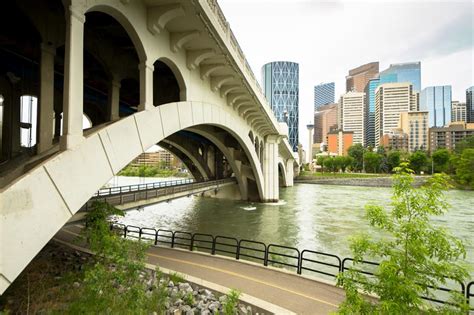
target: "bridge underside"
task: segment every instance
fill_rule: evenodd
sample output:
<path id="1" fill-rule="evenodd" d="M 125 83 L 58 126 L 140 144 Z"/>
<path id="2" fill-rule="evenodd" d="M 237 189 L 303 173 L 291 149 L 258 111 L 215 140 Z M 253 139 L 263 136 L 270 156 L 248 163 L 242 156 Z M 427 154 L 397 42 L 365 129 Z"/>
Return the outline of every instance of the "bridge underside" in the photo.
<path id="1" fill-rule="evenodd" d="M 157 143 L 180 157 L 197 180 L 207 180 L 233 177 L 237 181 L 239 197 L 246 200 L 276 201 L 279 197 L 279 176 L 284 186 L 292 186 L 294 157 L 286 138 L 286 131 L 275 119 L 230 29 L 216 3 L 210 0 L 182 1 L 155 0 L 139 1 L 109 0 L 15 0 L 0 2 L 0 254 L 0 294 L 5 290 L 32 258 L 96 191 L 136 157 Z"/>

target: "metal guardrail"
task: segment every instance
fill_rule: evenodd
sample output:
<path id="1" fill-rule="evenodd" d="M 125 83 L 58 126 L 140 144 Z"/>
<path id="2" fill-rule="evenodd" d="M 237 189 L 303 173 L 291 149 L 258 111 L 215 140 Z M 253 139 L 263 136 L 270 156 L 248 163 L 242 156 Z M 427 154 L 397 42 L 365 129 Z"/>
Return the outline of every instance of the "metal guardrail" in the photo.
<path id="1" fill-rule="evenodd" d="M 219 189 L 219 186 L 227 183 L 236 182 L 236 178 L 228 178 L 224 179 L 197 182 L 191 179 L 161 182 L 145 184 L 116 187 L 107 188 L 99 190 L 81 209 L 86 211 L 90 209 L 94 201 L 103 201 L 115 206 L 127 203 L 150 199 L 184 192 L 188 192 L 191 194 L 204 188 L 214 189 L 215 188 Z"/>
<path id="2" fill-rule="evenodd" d="M 173 248 L 180 248 L 192 251 L 203 251 L 215 255 L 221 253 L 226 256 L 233 257 L 238 260 L 243 259 L 268 265 L 294 268 L 297 274 L 301 275 L 303 272 L 320 274 L 334 278 L 339 274 L 349 270 L 353 270 L 369 276 L 375 275 L 373 271 L 380 263 L 368 261 L 359 261 L 360 270 L 353 267 L 354 258 L 341 258 L 333 254 L 305 249 L 300 252 L 297 248 L 273 244 L 266 245 L 262 242 L 217 235 L 166 230 L 162 229 L 144 228 L 116 223 L 112 223 L 109 227 L 123 237 L 149 241 L 155 245 L 164 245 Z M 465 296 L 470 309 L 474 309 L 474 289 L 474 280 L 466 285 L 458 281 L 459 290 L 445 287 L 429 287 L 435 291 L 448 293 L 455 291 Z M 434 298 L 422 296 L 423 299 L 442 304 L 449 304 L 448 299 Z M 316 266 L 321 266 L 327 269 L 322 269 Z"/>

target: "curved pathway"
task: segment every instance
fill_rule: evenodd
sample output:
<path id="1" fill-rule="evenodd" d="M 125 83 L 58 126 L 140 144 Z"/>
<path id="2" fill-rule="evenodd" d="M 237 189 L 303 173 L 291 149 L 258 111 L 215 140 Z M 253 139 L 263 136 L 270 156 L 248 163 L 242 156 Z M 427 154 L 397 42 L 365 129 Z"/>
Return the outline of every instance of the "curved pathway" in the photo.
<path id="1" fill-rule="evenodd" d="M 148 251 L 147 259 L 149 264 L 155 265 L 198 278 L 226 287 L 236 289 L 246 294 L 279 306 L 299 314 L 328 314 L 335 311 L 339 303 L 344 300 L 344 292 L 335 286 L 274 268 L 261 266 L 250 262 L 240 261 L 221 256 L 212 256 L 208 254 L 177 249 L 172 249 L 163 247 L 151 246 Z M 72 245 L 80 230 L 80 226 L 66 226 L 55 235 L 54 240 Z"/>

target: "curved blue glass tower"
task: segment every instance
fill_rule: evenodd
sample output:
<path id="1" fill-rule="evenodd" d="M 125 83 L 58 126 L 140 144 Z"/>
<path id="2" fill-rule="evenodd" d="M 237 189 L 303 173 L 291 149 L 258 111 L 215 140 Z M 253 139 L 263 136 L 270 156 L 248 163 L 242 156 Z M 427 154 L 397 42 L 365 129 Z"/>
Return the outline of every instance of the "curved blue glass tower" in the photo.
<path id="1" fill-rule="evenodd" d="M 265 64 L 262 68 L 262 79 L 265 95 L 278 121 L 287 123 L 289 130 L 289 142 L 295 152 L 297 151 L 298 147 L 299 102 L 299 66 L 297 63 L 285 61 L 278 61 Z"/>

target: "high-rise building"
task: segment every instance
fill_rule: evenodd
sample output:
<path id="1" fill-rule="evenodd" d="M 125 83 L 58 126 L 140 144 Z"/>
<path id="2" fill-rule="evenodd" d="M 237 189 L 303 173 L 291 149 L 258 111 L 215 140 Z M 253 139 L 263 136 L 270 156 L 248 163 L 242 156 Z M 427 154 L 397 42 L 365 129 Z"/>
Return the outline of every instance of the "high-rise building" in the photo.
<path id="1" fill-rule="evenodd" d="M 397 128 L 399 121 L 401 112 L 409 112 L 413 99 L 413 86 L 409 83 L 385 83 L 378 86 L 375 93 L 375 145 L 377 146 L 381 145 L 381 141 L 384 134 L 389 134 L 392 130 Z"/>
<path id="2" fill-rule="evenodd" d="M 328 104 L 334 103 L 335 99 L 335 84 L 336 83 L 333 82 L 329 83 L 322 83 L 314 87 L 314 109 L 315 111 L 321 106 Z"/>
<path id="3" fill-rule="evenodd" d="M 370 79 L 377 77 L 379 70 L 379 62 L 373 62 L 366 64 L 350 70 L 348 76 L 346 76 L 346 92 L 352 91 L 357 92 L 364 92 L 366 85 Z"/>
<path id="4" fill-rule="evenodd" d="M 379 73 L 381 78 L 388 75 L 396 75 L 395 81 L 391 82 L 397 82 L 401 83 L 405 82 L 409 82 L 413 85 L 413 89 L 416 93 L 421 91 L 421 62 L 411 62 L 407 63 L 403 63 L 391 64 L 389 68 Z"/>
<path id="5" fill-rule="evenodd" d="M 264 88 L 264 93 L 278 121 L 287 123 L 289 132 L 288 139 L 295 153 L 298 149 L 298 135 L 299 113 L 298 109 L 299 105 L 299 66 L 297 63 L 285 61 L 278 61 L 265 64 L 262 68 L 262 80 Z"/>
<path id="6" fill-rule="evenodd" d="M 452 101 L 451 106 L 451 122 L 466 122 L 466 103 L 462 103 L 458 101 Z"/>
<path id="7" fill-rule="evenodd" d="M 472 86 L 466 90 L 466 122 L 469 123 L 474 123 L 474 99 L 473 95 L 474 91 L 474 86 Z"/>
<path id="8" fill-rule="evenodd" d="M 347 156 L 349 147 L 353 145 L 353 132 L 350 131 L 334 130 L 328 133 L 328 150 L 327 150 L 329 154 L 336 154 L 340 156 Z"/>
<path id="9" fill-rule="evenodd" d="M 432 152 L 439 148 L 445 148 L 449 150 L 455 149 L 456 143 L 463 140 L 467 137 L 474 136 L 474 123 L 467 123 L 457 122 L 455 123 L 451 123 L 446 127 L 435 127 L 429 129 L 429 141 L 430 145 L 429 149 Z"/>
<path id="10" fill-rule="evenodd" d="M 451 122 L 451 104 L 452 100 L 451 93 L 451 86 L 434 86 L 430 87 L 423 89 L 420 95 L 420 110 L 429 112 L 429 127 L 443 127 L 447 125 Z"/>
<path id="11" fill-rule="evenodd" d="M 314 124 L 313 143 L 318 144 L 324 143 L 327 144 L 327 133 L 332 130 L 337 129 L 337 118 L 338 104 L 334 103 L 333 104 L 329 104 L 321 106 L 314 114 Z"/>
<path id="12" fill-rule="evenodd" d="M 408 149 L 411 153 L 417 150 L 428 150 L 428 117 L 429 113 L 426 111 L 411 111 L 409 112 L 403 112 L 400 114 L 399 127 L 404 133 L 408 135 Z"/>
<path id="13" fill-rule="evenodd" d="M 341 96 L 339 106 L 341 107 L 342 129 L 344 131 L 353 131 L 353 143 L 356 144 L 358 143 L 364 145 L 364 109 L 365 93 L 361 92 L 348 92 Z"/>
<path id="14" fill-rule="evenodd" d="M 377 87 L 381 84 L 387 83 L 396 82 L 396 75 L 384 75 L 384 76 L 377 78 L 369 80 L 365 88 L 365 93 L 366 93 L 364 114 L 365 118 L 364 133 L 365 145 L 375 147 L 375 91 Z"/>

